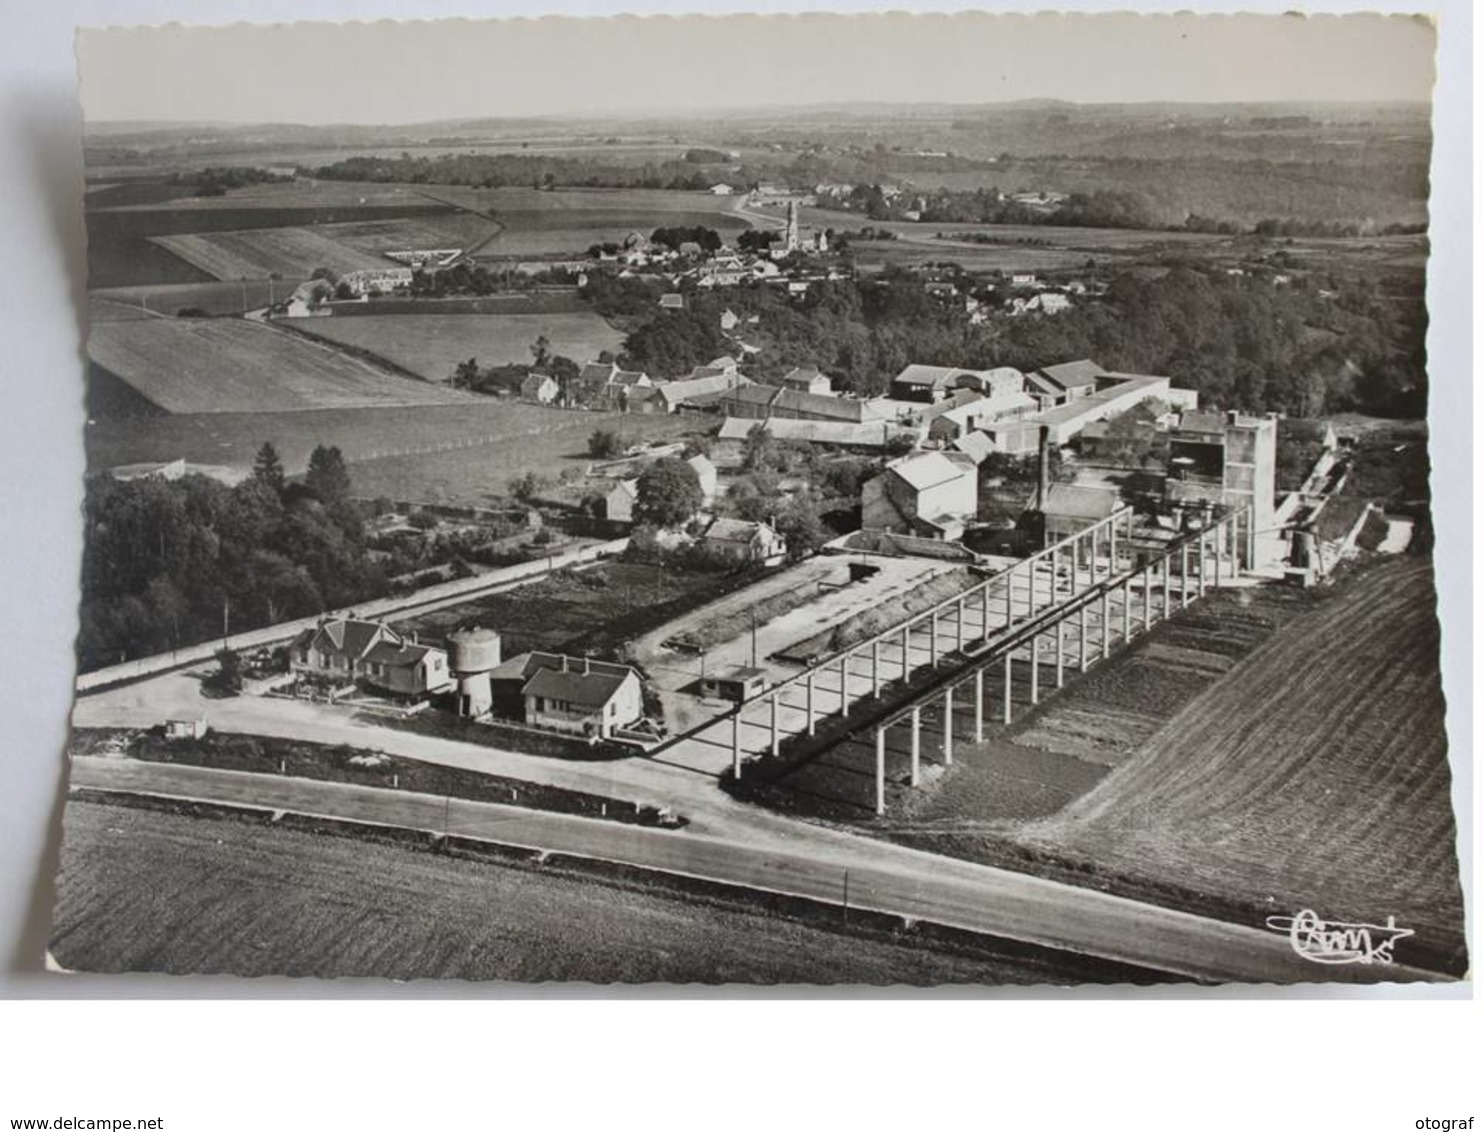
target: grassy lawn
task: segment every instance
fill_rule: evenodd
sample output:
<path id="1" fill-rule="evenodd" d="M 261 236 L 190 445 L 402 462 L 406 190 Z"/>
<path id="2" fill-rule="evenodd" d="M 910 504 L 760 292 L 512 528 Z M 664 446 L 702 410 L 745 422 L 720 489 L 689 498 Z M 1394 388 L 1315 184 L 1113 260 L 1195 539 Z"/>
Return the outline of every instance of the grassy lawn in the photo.
<path id="1" fill-rule="evenodd" d="M 624 336 L 593 312 L 542 314 L 414 314 L 362 315 L 302 320 L 300 328 L 322 339 L 365 349 L 431 381 L 440 382 L 450 377 L 456 365 L 472 357 L 482 366 L 532 363 L 531 345 L 543 334 L 550 340 L 552 353 L 583 363 L 595 359 L 603 350 L 620 351 Z"/>

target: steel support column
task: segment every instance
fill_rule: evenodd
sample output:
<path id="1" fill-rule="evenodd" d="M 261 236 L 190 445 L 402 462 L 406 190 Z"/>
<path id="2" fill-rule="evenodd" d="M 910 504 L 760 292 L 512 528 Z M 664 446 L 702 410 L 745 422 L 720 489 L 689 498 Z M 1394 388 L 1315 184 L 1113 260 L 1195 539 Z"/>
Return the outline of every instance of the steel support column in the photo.
<path id="1" fill-rule="evenodd" d="M 1055 673 L 1056 685 L 1058 689 L 1064 687 L 1064 633 L 1065 619 L 1057 621 L 1055 627 L 1055 641 L 1056 645 L 1055 666 Z"/>
<path id="2" fill-rule="evenodd" d="M 938 616 L 935 608 L 929 615 L 930 629 L 930 665 L 936 669 L 938 662 L 938 642 L 937 638 L 938 622 Z"/>
<path id="3" fill-rule="evenodd" d="M 1111 623 L 1110 610 L 1110 592 L 1106 587 L 1101 594 L 1101 613 L 1100 650 L 1102 659 L 1108 659 L 1109 653 Z"/>
<path id="4" fill-rule="evenodd" d="M 984 670 L 981 666 L 975 673 L 974 742 L 979 743 L 983 742 L 984 713 Z"/>
<path id="5" fill-rule="evenodd" d="M 1084 602 L 1079 608 L 1079 670 L 1085 673 L 1087 669 L 1087 606 Z"/>
<path id="6" fill-rule="evenodd" d="M 815 695 L 815 672 L 811 668 L 806 677 L 806 698 L 807 734 L 812 737 L 816 734 Z"/>
<path id="7" fill-rule="evenodd" d="M 770 697 L 770 746 L 771 754 L 775 757 L 779 754 L 780 738 L 778 715 L 778 695 L 775 691 Z"/>
<path id="8" fill-rule="evenodd" d="M 741 711 L 740 707 L 732 714 L 731 725 L 731 738 L 733 773 L 735 780 L 740 780 L 742 772 L 741 749 L 740 745 L 739 722 Z"/>
<path id="9" fill-rule="evenodd" d="M 1029 647 L 1030 677 L 1030 699 L 1033 706 L 1039 704 L 1039 635 L 1033 635 Z"/>
<path id="10" fill-rule="evenodd" d="M 1146 566 L 1143 575 L 1143 596 L 1142 625 L 1143 630 L 1147 632 L 1152 624 L 1151 601 L 1151 567 Z"/>
<path id="11" fill-rule="evenodd" d="M 885 727 L 878 727 L 875 732 L 875 790 L 876 796 L 875 811 L 878 816 L 884 816 L 886 812 L 885 777 Z"/>
<path id="12" fill-rule="evenodd" d="M 944 766 L 951 766 L 953 754 L 953 720 L 954 700 L 952 687 L 945 688 L 943 709 L 944 715 L 943 750 Z"/>
<path id="13" fill-rule="evenodd" d="M 1011 654 L 1007 651 L 1004 657 L 1003 717 L 1003 722 L 1007 725 L 1012 722 L 1012 671 L 1013 663 Z"/>
<path id="14" fill-rule="evenodd" d="M 901 664 L 902 668 L 901 677 L 904 683 L 908 680 L 910 673 L 910 663 L 909 659 L 910 645 L 910 626 L 903 628 L 901 636 Z"/>
<path id="15" fill-rule="evenodd" d="M 981 637 L 987 639 L 990 633 L 989 616 L 990 605 L 989 586 L 987 582 L 982 584 L 980 589 L 981 601 Z"/>
<path id="16" fill-rule="evenodd" d="M 911 712 L 910 743 L 910 782 L 913 787 L 920 785 L 920 752 L 921 716 L 919 707 L 914 707 Z"/>
<path id="17" fill-rule="evenodd" d="M 847 716 L 850 708 L 850 699 L 849 682 L 850 672 L 849 665 L 852 655 L 849 651 L 840 660 L 840 710 L 842 717 Z"/>
<path id="18" fill-rule="evenodd" d="M 880 643 L 879 639 L 872 642 L 871 676 L 872 680 L 872 698 L 879 698 L 881 693 L 880 666 Z"/>
<path id="19" fill-rule="evenodd" d="M 1131 578 L 1125 577 L 1123 585 L 1122 629 L 1123 641 L 1127 643 L 1131 635 Z"/>

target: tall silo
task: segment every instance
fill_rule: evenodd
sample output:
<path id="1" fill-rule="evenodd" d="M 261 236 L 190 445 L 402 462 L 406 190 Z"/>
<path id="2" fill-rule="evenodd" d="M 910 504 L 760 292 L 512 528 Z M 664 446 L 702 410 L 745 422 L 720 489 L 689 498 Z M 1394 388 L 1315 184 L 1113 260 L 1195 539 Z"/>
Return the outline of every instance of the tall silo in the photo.
<path id="1" fill-rule="evenodd" d="M 457 682 L 459 715 L 477 717 L 489 713 L 492 703 L 490 672 L 501 664 L 501 640 L 497 631 L 479 626 L 458 629 L 448 636 L 448 647 L 451 667 Z"/>

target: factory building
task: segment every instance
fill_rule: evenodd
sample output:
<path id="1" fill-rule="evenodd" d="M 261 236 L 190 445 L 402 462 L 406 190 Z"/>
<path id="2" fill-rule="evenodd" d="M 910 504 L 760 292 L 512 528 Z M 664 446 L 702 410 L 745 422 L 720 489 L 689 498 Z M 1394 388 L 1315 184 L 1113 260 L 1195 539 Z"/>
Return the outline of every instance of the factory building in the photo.
<path id="1" fill-rule="evenodd" d="M 1276 417 L 1250 417 L 1237 412 L 1186 411 L 1170 434 L 1168 468 L 1165 483 L 1165 501 L 1183 510 L 1206 509 L 1221 505 L 1240 507 L 1250 504 L 1253 510 L 1252 524 L 1246 539 L 1246 564 L 1261 566 L 1276 561 L 1282 552 L 1282 540 L 1275 523 L 1276 449 L 1277 424 Z"/>

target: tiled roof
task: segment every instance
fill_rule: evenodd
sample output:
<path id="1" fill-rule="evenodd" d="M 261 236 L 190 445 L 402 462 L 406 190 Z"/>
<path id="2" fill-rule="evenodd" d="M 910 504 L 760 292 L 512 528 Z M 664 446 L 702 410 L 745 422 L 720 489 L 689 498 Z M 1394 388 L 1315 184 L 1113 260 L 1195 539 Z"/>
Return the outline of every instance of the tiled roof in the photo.
<path id="1" fill-rule="evenodd" d="M 594 671 L 568 670 L 541 668 L 527 682 L 522 691 L 523 696 L 538 696 L 584 707 L 603 708 L 615 695 L 628 676 Z"/>

